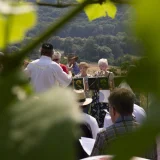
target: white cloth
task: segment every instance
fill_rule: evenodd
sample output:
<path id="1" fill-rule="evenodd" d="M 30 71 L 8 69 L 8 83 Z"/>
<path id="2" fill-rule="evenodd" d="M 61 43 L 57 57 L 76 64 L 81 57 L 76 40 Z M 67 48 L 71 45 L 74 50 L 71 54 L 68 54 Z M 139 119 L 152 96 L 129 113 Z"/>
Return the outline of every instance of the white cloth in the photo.
<path id="1" fill-rule="evenodd" d="M 95 143 L 95 139 L 83 137 L 80 138 L 82 139 L 79 139 L 81 145 L 85 152 L 89 155 L 91 155 L 91 153 L 93 149 Z"/>
<path id="2" fill-rule="evenodd" d="M 136 121 L 141 124 L 142 124 L 146 117 L 146 114 L 145 110 L 141 107 L 135 104 L 134 103 L 134 107 L 133 116 L 134 114 Z"/>
<path id="3" fill-rule="evenodd" d="M 69 85 L 72 79 L 70 75 L 66 74 L 58 64 L 52 61 L 50 57 L 45 56 L 41 56 L 41 58 L 31 62 L 27 67 L 25 70 L 25 71 L 27 74 L 31 79 L 31 84 L 32 84 L 35 91 L 36 92 L 41 92 L 45 91 L 50 88 L 56 85 L 56 81 L 57 81 L 64 86 L 64 87 Z"/>
<path id="4" fill-rule="evenodd" d="M 99 102 L 104 103 L 108 103 L 108 98 L 110 94 L 110 90 L 99 90 Z"/>
<path id="5" fill-rule="evenodd" d="M 135 104 L 134 105 L 134 109 L 133 114 L 135 118 L 135 119 L 138 123 L 142 124 L 146 117 L 146 113 L 144 109 L 141 107 Z M 113 124 L 110 116 L 107 112 L 106 115 L 104 119 L 104 128 L 106 128 Z"/>
<path id="6" fill-rule="evenodd" d="M 97 122 L 95 118 L 85 113 L 83 113 L 83 118 L 84 122 L 86 122 L 91 128 L 92 133 L 93 137 L 93 139 L 96 139 L 97 134 L 99 131 L 98 123 Z"/>

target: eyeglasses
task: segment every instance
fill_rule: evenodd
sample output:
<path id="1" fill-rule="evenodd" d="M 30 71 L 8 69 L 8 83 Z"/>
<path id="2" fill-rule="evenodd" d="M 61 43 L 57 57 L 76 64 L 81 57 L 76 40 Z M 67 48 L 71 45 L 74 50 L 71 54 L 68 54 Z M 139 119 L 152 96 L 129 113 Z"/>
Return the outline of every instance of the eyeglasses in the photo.
<path id="1" fill-rule="evenodd" d="M 60 59 L 53 59 L 53 61 L 58 61 Z"/>

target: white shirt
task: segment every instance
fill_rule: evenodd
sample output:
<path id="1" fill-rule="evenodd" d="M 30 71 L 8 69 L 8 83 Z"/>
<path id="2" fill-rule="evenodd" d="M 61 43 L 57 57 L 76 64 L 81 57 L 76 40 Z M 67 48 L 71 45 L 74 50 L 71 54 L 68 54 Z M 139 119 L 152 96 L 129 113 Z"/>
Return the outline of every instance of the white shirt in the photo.
<path id="1" fill-rule="evenodd" d="M 134 107 L 133 116 L 134 116 L 136 121 L 141 124 L 142 124 L 146 117 L 146 113 L 145 110 L 141 107 L 135 104 L 134 103 Z M 107 112 L 106 115 L 104 119 L 104 128 L 106 128 L 113 124 L 110 116 Z"/>
<path id="2" fill-rule="evenodd" d="M 56 81 L 57 81 L 64 86 L 68 86 L 70 83 L 72 79 L 70 75 L 66 74 L 58 64 L 52 61 L 50 57 L 45 56 L 41 56 L 41 58 L 31 62 L 27 67 L 25 70 L 25 71 L 31 79 L 31 84 L 32 84 L 35 91 L 36 92 L 41 92 L 45 91 L 50 88 L 56 85 Z"/>
<path id="3" fill-rule="evenodd" d="M 93 138 L 96 139 L 97 134 L 99 131 L 98 123 L 97 122 L 95 118 L 87 114 L 83 113 L 83 119 L 85 123 L 86 121 L 87 125 L 88 123 L 91 128 Z"/>

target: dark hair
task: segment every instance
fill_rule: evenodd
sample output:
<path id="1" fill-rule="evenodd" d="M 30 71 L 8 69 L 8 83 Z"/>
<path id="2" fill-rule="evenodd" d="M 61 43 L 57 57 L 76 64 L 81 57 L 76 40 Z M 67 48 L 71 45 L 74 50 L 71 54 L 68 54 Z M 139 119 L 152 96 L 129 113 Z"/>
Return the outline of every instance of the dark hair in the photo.
<path id="1" fill-rule="evenodd" d="M 49 43 L 43 43 L 41 49 L 41 55 L 43 55 L 52 56 L 53 54 L 53 45 Z"/>
<path id="2" fill-rule="evenodd" d="M 55 51 L 51 50 L 41 48 L 41 55 L 43 55 L 52 56 L 54 52 Z"/>
<path id="3" fill-rule="evenodd" d="M 123 116 L 124 115 L 132 114 L 133 110 L 134 102 L 135 97 L 133 93 L 127 89 L 123 88 L 118 88 L 114 90 L 110 95 L 108 99 L 109 101 L 109 105 L 110 103 L 111 107 L 114 107 L 117 112 L 121 115 Z"/>

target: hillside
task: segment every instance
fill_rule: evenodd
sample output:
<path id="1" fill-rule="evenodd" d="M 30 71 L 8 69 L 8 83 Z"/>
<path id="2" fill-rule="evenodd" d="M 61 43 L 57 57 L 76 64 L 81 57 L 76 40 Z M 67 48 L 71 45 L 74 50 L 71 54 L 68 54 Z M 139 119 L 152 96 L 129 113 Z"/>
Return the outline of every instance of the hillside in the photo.
<path id="1" fill-rule="evenodd" d="M 115 62 L 119 57 L 122 57 L 127 54 L 132 55 L 137 55 L 137 40 L 133 37 L 129 31 L 129 24 L 133 22 L 130 13 L 132 9 L 127 6 L 117 6 L 118 10 L 116 17 L 113 19 L 106 17 L 95 20 L 93 22 L 89 22 L 84 12 L 81 13 L 57 33 L 51 37 L 48 41 L 52 43 L 55 49 L 64 51 L 64 54 L 73 53 L 77 54 L 81 58 L 79 59 L 95 62 L 100 58 L 108 58 L 111 64 Z M 52 23 L 56 22 L 60 18 L 65 15 L 70 8 L 60 9 L 48 7 L 44 7 L 40 6 L 38 9 L 38 22 L 36 26 L 31 30 L 27 34 L 23 44 L 24 45 L 38 36 L 45 29 Z M 32 52 L 30 58 L 34 59 L 38 57 L 39 53 L 37 48 Z M 44 0 L 44 2 L 48 2 L 55 3 L 51 0 Z M 35 2 L 35 0 L 27 0 L 31 2 Z M 16 46 L 19 47 L 21 46 Z"/>

